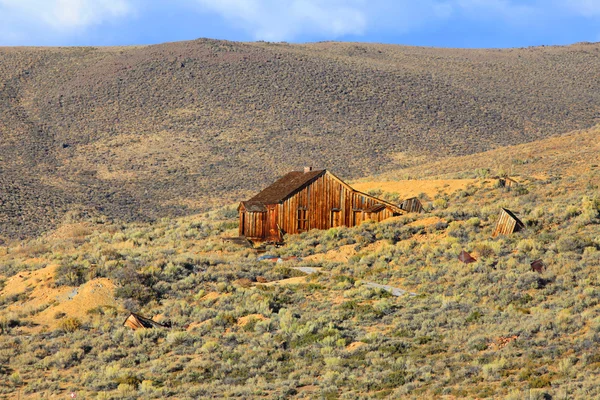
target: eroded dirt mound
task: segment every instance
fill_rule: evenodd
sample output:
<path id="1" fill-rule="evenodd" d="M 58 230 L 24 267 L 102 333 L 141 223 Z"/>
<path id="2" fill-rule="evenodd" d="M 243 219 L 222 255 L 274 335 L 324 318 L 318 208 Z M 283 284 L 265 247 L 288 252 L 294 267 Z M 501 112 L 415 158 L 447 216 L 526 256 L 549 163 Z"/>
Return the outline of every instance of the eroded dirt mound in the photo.
<path id="1" fill-rule="evenodd" d="M 0 293 L 0 297 L 7 297 L 19 295 L 23 298 L 14 303 L 2 312 L 3 317 L 16 316 L 33 324 L 33 330 L 55 329 L 59 326 L 61 318 L 77 318 L 84 321 L 92 310 L 101 307 L 117 307 L 118 303 L 114 296 L 115 285 L 110 279 L 104 278 L 93 279 L 78 287 L 66 286 L 55 286 L 54 281 L 54 276 L 57 266 L 51 265 L 42 269 L 31 272 L 22 272 L 8 279 L 4 288 Z"/>

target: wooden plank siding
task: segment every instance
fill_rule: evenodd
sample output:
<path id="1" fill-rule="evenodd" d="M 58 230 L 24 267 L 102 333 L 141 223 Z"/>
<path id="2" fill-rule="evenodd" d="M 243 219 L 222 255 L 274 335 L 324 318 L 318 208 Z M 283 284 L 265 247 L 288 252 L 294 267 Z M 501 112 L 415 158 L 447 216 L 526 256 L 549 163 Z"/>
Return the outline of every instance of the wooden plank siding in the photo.
<path id="1" fill-rule="evenodd" d="M 419 213 L 423 212 L 423 208 L 422 204 L 418 198 L 415 197 L 404 200 L 401 204 L 400 207 L 404 210 L 410 213 Z"/>
<path id="2" fill-rule="evenodd" d="M 240 207 L 240 235 L 255 241 L 259 240 L 280 241 L 282 234 L 296 234 L 313 229 L 327 229 L 341 225 L 350 227 L 358 225 L 367 220 L 379 221 L 404 213 L 400 208 L 377 198 L 354 190 L 334 175 L 326 171 L 302 185 L 278 203 L 266 205 L 266 212 L 258 213 L 247 212 L 242 203 Z"/>
<path id="3" fill-rule="evenodd" d="M 240 236 L 243 236 L 251 240 L 258 240 L 262 238 L 266 237 L 267 217 L 267 212 L 253 212 L 245 211 L 240 215 L 243 215 L 240 220 L 244 224 L 240 226 Z"/>
<path id="4" fill-rule="evenodd" d="M 495 229 L 492 235 L 494 237 L 501 235 L 509 235 L 515 232 L 517 232 L 523 229 L 524 225 L 511 211 L 506 209 L 502 209 Z"/>

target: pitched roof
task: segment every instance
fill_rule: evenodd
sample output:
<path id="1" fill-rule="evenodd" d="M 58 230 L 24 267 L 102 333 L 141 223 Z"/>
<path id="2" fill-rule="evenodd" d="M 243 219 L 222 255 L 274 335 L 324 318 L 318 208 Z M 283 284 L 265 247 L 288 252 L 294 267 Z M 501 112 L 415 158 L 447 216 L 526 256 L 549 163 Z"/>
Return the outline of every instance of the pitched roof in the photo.
<path id="1" fill-rule="evenodd" d="M 124 321 L 123 326 L 129 327 L 134 330 L 144 328 L 165 328 L 166 326 L 137 314 L 131 313 L 129 317 Z"/>
<path id="2" fill-rule="evenodd" d="M 251 212 L 266 212 L 267 210 L 264 203 L 257 201 L 244 201 L 239 205 L 244 207 L 246 211 Z"/>
<path id="3" fill-rule="evenodd" d="M 374 205 L 370 207 L 365 210 L 367 212 L 378 212 L 386 208 L 386 205 L 382 204 L 374 204 Z"/>
<path id="4" fill-rule="evenodd" d="M 250 199 L 247 203 L 277 204 L 284 200 L 308 183 L 325 173 L 325 170 L 314 170 L 309 172 L 297 171 L 291 172 L 285 175 L 274 183 L 266 188 Z"/>

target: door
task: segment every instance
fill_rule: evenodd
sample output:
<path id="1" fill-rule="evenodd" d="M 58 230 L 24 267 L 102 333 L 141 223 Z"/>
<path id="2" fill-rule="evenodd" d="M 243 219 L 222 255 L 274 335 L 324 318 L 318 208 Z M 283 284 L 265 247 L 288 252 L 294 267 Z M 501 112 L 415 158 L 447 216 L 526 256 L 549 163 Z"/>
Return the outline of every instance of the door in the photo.
<path id="1" fill-rule="evenodd" d="M 333 227 L 338 227 L 343 225 L 341 216 L 342 218 L 341 210 L 332 210 L 331 215 L 331 222 L 330 226 Z"/>
<path id="2" fill-rule="evenodd" d="M 353 213 L 353 226 L 357 226 L 361 224 L 363 221 L 363 211 L 361 210 L 354 210 Z"/>
<path id="3" fill-rule="evenodd" d="M 269 239 L 274 240 L 278 240 L 279 236 L 279 228 L 277 218 L 277 209 L 276 205 L 267 205 L 268 211 L 268 233 Z"/>
<path id="4" fill-rule="evenodd" d="M 245 236 L 245 220 L 246 212 L 244 211 L 240 211 L 239 216 L 239 236 Z"/>

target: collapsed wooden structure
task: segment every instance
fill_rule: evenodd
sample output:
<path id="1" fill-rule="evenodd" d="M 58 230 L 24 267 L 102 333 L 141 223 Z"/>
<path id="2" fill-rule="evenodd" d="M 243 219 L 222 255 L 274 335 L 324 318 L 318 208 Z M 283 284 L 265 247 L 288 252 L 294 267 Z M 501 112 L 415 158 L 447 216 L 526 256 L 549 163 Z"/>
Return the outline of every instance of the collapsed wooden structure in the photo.
<path id="1" fill-rule="evenodd" d="M 465 264 L 468 264 L 476 262 L 477 260 L 464 250 L 458 255 L 458 259 Z"/>
<path id="2" fill-rule="evenodd" d="M 122 325 L 130 328 L 134 330 L 145 328 L 168 328 L 164 325 L 142 316 L 134 313 L 131 313 Z"/>
<path id="3" fill-rule="evenodd" d="M 413 197 L 403 201 L 400 205 L 400 208 L 410 213 L 419 213 L 423 212 L 423 207 L 421 202 L 417 197 Z"/>
<path id="4" fill-rule="evenodd" d="M 494 237 L 501 235 L 509 235 L 520 230 L 524 229 L 525 225 L 521 221 L 514 213 L 507 209 L 502 208 L 496 227 L 492 235 Z"/>
<path id="5" fill-rule="evenodd" d="M 542 273 L 546 270 L 546 267 L 543 261 L 544 260 L 538 259 L 530 263 L 531 269 L 533 272 Z"/>
<path id="6" fill-rule="evenodd" d="M 519 182 L 509 177 L 498 177 L 498 182 L 499 186 L 505 188 L 509 189 L 513 187 L 519 186 Z"/>
<path id="7" fill-rule="evenodd" d="M 280 242 L 285 234 L 297 234 L 313 229 L 327 229 L 340 226 L 354 227 L 367 220 L 380 221 L 393 216 L 405 214 L 407 212 L 398 206 L 354 189 L 327 170 L 314 170 L 309 166 L 302 171 L 290 172 L 247 201 L 241 202 L 238 208 L 239 214 L 239 235 L 256 242 L 267 241 Z"/>

